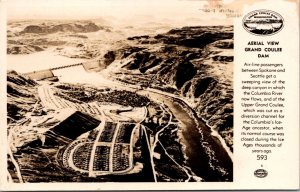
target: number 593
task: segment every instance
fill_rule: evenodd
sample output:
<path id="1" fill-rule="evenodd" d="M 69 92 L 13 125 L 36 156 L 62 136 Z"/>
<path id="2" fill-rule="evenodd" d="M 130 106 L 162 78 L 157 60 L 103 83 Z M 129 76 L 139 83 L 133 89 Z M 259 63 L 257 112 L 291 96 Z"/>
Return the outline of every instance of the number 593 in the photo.
<path id="1" fill-rule="evenodd" d="M 257 155 L 257 160 L 267 160 L 267 155 Z"/>

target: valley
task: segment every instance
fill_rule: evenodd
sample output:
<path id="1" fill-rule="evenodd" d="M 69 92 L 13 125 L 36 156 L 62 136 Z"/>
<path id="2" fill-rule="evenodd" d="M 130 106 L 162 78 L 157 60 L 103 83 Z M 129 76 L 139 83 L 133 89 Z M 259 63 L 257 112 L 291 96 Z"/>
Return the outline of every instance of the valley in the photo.
<path id="1" fill-rule="evenodd" d="M 233 26 L 206 26 L 174 28 L 158 34 L 155 30 L 150 33 L 135 36 L 127 31 L 119 33 L 111 26 L 101 26 L 97 22 L 87 21 L 60 23 L 49 21 L 42 24 L 21 22 L 9 23 L 8 42 L 8 61 L 7 86 L 8 108 L 7 115 L 10 151 L 8 161 L 9 178 L 13 182 L 157 182 L 175 181 L 179 182 L 232 181 L 233 125 L 233 82 L 232 78 L 233 52 Z M 29 48 L 33 46 L 40 46 L 42 50 Z"/>

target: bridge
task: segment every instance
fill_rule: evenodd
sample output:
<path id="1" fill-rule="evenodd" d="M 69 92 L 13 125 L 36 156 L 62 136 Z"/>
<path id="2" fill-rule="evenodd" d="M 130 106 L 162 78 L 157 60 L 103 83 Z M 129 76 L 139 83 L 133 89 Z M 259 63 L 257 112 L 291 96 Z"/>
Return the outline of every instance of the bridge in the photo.
<path id="1" fill-rule="evenodd" d="M 78 64 L 73 64 L 59 67 L 51 68 L 50 69 L 51 71 L 56 70 L 60 70 L 61 69 L 73 67 L 77 66 L 81 66 L 82 65 L 83 67 L 83 63 L 76 63 Z"/>

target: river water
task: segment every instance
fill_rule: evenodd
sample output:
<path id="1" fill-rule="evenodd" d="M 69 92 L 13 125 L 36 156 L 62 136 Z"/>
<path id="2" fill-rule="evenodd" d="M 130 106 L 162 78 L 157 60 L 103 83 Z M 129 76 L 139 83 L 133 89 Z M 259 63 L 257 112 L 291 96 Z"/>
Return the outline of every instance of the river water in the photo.
<path id="1" fill-rule="evenodd" d="M 197 118 L 192 109 L 186 104 L 178 99 L 176 99 L 157 93 L 145 91 L 144 90 L 137 93 L 148 94 L 150 98 L 154 99 L 161 102 L 164 102 L 172 112 L 177 119 L 181 122 L 182 138 L 182 142 L 185 146 L 185 154 L 187 158 L 187 162 L 192 171 L 198 176 L 202 178 L 206 181 L 232 181 L 233 173 L 233 164 L 231 158 L 223 147 L 221 143 L 217 137 L 211 135 L 211 130 L 201 119 Z"/>

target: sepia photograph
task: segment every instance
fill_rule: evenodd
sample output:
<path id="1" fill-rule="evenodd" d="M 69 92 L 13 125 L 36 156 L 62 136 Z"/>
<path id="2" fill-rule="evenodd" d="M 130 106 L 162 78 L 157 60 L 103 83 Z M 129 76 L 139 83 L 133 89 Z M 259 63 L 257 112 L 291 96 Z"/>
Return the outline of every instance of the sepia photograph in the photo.
<path id="1" fill-rule="evenodd" d="M 7 6 L 7 108 L 7 179 L 9 183 L 103 182 L 233 182 L 233 155 L 234 151 L 233 134 L 233 88 L 234 36 L 232 20 L 222 16 L 215 19 L 211 16 L 205 17 L 201 7 L 222 6 L 222 1 L 192 1 L 188 0 L 146 1 L 122 0 L 79 1 L 11 0 Z"/>

